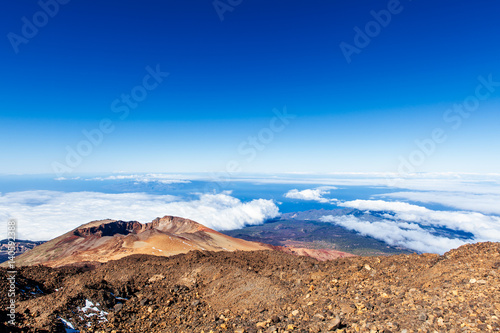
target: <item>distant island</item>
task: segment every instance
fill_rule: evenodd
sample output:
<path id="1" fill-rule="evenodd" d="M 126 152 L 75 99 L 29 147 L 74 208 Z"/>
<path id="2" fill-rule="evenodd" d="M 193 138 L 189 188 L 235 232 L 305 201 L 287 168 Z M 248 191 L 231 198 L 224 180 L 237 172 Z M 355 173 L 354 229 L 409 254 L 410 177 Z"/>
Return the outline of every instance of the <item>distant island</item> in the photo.
<path id="1" fill-rule="evenodd" d="M 31 249 L 33 249 L 35 246 L 43 244 L 46 241 L 39 241 L 21 240 L 17 240 L 15 241 L 16 251 L 16 256 L 20 255 Z M 2 239 L 4 240 L 0 240 L 0 263 L 8 260 L 8 246 L 9 240 L 7 239 Z"/>

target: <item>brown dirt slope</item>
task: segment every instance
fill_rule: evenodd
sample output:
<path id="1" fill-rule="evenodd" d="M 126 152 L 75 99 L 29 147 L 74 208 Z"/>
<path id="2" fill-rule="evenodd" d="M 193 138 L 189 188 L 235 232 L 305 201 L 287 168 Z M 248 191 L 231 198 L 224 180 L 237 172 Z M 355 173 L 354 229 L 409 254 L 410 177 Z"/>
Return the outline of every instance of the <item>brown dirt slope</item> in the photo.
<path id="1" fill-rule="evenodd" d="M 244 240 L 225 235 L 191 220 L 170 216 L 166 216 L 145 224 L 135 221 L 129 221 L 103 220 L 90 222 L 24 253 L 16 258 L 17 266 L 42 264 L 51 267 L 55 267 L 86 262 L 90 263 L 97 262 L 101 263 L 122 258 L 134 254 L 149 254 L 159 256 L 170 256 L 195 250 L 206 251 L 241 251 L 274 250 L 283 251 L 311 257 L 321 260 L 326 260 L 353 255 L 347 253 L 333 250 L 319 250 L 288 247 L 276 247 L 262 243 Z M 1 266 L 6 267 L 6 262 Z"/>
<path id="2" fill-rule="evenodd" d="M 170 257 L 160 257 L 148 255 L 134 255 L 93 267 L 74 267 L 52 268 L 41 266 L 23 267 L 18 273 L 17 317 L 18 325 L 10 331 L 39 332 L 54 332 L 65 331 L 60 317 L 70 322 L 82 332 L 347 332 L 500 332 L 500 243 L 480 243 L 464 246 L 440 256 L 431 254 L 382 257 L 354 257 L 321 262 L 307 257 L 299 257 L 278 251 L 232 252 L 195 251 Z M 4 310 L 8 302 L 5 277 L 1 285 L 0 307 Z"/>
<path id="3" fill-rule="evenodd" d="M 88 262 L 105 262 L 122 258 L 129 255 L 138 254 L 150 254 L 160 256 L 169 256 L 188 252 L 192 250 L 225 251 L 241 250 L 246 251 L 272 249 L 269 245 L 239 239 L 224 235 L 191 220 L 178 217 L 166 216 L 145 224 L 135 221 L 128 221 L 104 220 L 90 222 L 50 241 L 38 246 L 16 258 L 17 266 L 40 264 L 52 267 L 57 267 L 75 263 Z"/>

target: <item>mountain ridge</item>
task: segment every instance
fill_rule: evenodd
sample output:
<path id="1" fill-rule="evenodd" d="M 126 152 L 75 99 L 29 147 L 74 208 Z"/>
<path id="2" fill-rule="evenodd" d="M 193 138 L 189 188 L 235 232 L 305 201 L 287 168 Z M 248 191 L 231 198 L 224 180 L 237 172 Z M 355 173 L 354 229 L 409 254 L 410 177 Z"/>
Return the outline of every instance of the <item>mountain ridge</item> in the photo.
<path id="1" fill-rule="evenodd" d="M 193 250 L 208 251 L 253 251 L 260 250 L 281 251 L 315 258 L 319 260 L 328 260 L 340 257 L 353 256 L 349 253 L 333 250 L 321 250 L 292 247 L 275 246 L 264 243 L 235 238 L 224 234 L 191 220 L 174 216 L 165 216 L 146 223 L 108 219 L 91 221 L 34 248 L 16 257 L 16 265 L 21 266 L 41 264 L 52 267 L 58 267 L 68 265 L 98 264 L 136 254 L 151 254 L 161 256 L 169 256 L 188 252 Z M 5 267 L 6 263 L 1 264 Z"/>

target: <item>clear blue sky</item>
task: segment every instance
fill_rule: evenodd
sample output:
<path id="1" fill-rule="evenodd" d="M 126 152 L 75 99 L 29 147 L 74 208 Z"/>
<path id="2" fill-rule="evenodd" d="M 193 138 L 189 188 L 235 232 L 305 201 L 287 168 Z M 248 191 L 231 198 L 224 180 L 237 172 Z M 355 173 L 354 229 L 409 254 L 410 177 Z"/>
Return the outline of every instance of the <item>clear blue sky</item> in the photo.
<path id="1" fill-rule="evenodd" d="M 53 17 L 43 14 L 37 1 L 9 0 L 0 14 L 0 29 L 2 33 L 0 71 L 0 173 L 54 173 L 54 164 L 70 173 L 115 171 L 174 172 L 224 171 L 232 159 L 245 172 L 272 172 L 397 171 L 402 158 L 409 159 L 418 147 L 414 141 L 431 138 L 433 129 L 441 128 L 448 140 L 437 144 L 422 162 L 412 164 L 416 171 L 497 172 L 500 168 L 500 86 L 482 88 L 481 93 L 490 92 L 467 118 L 446 112 L 453 104 L 475 95 L 479 75 L 500 83 L 500 4 L 495 0 L 463 1 L 402 0 L 397 7 L 394 1 L 300 1 L 220 0 L 218 13 L 212 1 L 100 1 L 64 0 Z M 342 42 L 355 46 L 355 26 L 363 31 L 374 18 L 370 11 L 379 11 L 393 8 L 390 21 L 372 34 L 369 44 L 358 48 L 347 61 L 340 46 Z M 69 149 L 87 148 L 82 130 L 98 129 L 102 119 L 110 119 L 113 130 L 103 134 L 102 141 L 92 145 L 88 154 L 70 165 L 66 161 Z M 122 94 L 141 93 L 143 78 L 158 66 L 166 77 L 121 119 L 126 105 L 121 99 Z M 283 129 L 280 122 L 272 122 L 274 108 L 282 111 L 285 104 L 289 114 L 295 115 Z M 39 24 L 36 34 L 24 25 Z M 157 83 L 151 78 L 146 81 L 150 88 Z"/>

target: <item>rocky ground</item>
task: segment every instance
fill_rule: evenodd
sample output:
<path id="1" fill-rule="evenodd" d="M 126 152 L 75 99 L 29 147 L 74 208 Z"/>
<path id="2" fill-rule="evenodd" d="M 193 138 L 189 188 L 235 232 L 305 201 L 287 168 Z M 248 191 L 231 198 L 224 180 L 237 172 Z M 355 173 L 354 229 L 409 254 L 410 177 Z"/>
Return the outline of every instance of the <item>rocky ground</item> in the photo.
<path id="1" fill-rule="evenodd" d="M 71 332 L 70 325 L 81 332 L 353 332 L 500 332 L 500 243 L 480 243 L 453 250 L 442 256 L 428 254 L 345 258 L 324 262 L 274 251 L 238 252 L 196 252 L 170 257 L 135 255 L 92 267 L 49 268 L 41 266 L 33 266 L 20 269 L 17 275 L 17 326 L 6 328 L 13 332 Z M 2 268 L 1 297 L 2 319 L 7 318 L 4 309 L 8 305 L 6 271 Z M 9 324 L 3 322 L 3 330 Z"/>

